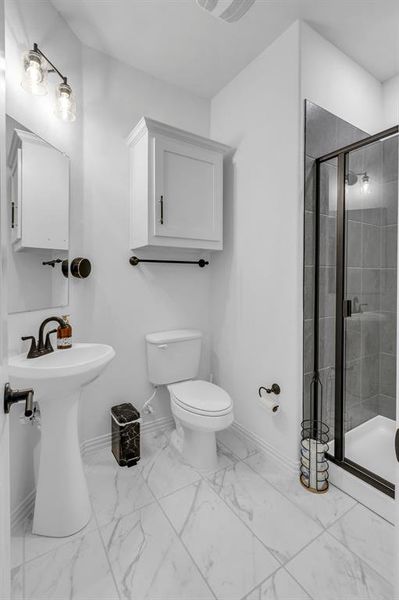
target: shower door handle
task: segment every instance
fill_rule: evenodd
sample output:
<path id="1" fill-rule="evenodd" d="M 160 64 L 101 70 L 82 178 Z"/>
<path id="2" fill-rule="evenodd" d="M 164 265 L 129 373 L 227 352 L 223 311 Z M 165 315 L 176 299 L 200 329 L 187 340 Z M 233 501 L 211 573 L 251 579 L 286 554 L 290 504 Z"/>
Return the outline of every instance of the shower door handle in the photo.
<path id="1" fill-rule="evenodd" d="M 399 463 L 399 429 L 396 430 L 395 439 L 395 448 L 396 458 Z"/>
<path id="2" fill-rule="evenodd" d="M 348 318 L 352 316 L 352 300 L 348 299 L 350 300 L 344 300 L 343 303 L 343 316 L 344 318 Z"/>

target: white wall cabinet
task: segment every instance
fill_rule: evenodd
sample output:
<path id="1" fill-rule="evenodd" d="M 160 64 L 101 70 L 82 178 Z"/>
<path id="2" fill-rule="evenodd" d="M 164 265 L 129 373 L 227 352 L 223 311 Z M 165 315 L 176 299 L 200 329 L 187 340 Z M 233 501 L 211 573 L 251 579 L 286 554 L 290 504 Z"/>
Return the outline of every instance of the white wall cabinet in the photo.
<path id="1" fill-rule="evenodd" d="M 10 183 L 11 219 L 11 240 L 15 251 L 26 249 L 50 249 L 67 250 L 69 237 L 69 158 L 64 154 L 31 132 L 15 129 L 12 140 L 8 160 Z"/>
<path id="2" fill-rule="evenodd" d="M 231 148 L 213 141 L 169 126 L 147 118 L 142 118 L 129 136 L 127 142 L 129 147 L 131 176 L 130 191 L 130 249 L 149 246 L 157 246 L 217 250 L 221 250 L 223 245 L 223 157 Z"/>

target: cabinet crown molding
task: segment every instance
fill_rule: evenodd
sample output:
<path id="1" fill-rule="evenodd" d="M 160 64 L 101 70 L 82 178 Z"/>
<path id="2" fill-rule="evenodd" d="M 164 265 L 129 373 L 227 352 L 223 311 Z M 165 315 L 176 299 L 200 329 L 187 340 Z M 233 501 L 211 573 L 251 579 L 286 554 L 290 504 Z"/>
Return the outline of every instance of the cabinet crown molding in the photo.
<path id="1" fill-rule="evenodd" d="M 138 123 L 127 137 L 126 142 L 129 146 L 133 143 L 137 143 L 142 136 L 148 133 L 155 135 L 162 135 L 181 141 L 221 153 L 225 155 L 229 154 L 233 152 L 233 148 L 229 146 L 208 138 L 171 126 L 147 117 L 142 117 Z"/>

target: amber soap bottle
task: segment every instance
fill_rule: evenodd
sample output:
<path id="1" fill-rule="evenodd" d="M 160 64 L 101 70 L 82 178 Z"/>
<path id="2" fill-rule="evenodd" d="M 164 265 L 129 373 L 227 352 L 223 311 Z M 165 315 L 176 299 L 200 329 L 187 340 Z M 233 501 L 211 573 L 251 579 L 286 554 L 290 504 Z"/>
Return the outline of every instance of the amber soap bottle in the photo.
<path id="1" fill-rule="evenodd" d="M 62 318 L 66 324 L 65 326 L 59 326 L 57 330 L 57 349 L 67 349 L 72 347 L 72 328 L 69 322 L 69 315 L 63 315 Z"/>

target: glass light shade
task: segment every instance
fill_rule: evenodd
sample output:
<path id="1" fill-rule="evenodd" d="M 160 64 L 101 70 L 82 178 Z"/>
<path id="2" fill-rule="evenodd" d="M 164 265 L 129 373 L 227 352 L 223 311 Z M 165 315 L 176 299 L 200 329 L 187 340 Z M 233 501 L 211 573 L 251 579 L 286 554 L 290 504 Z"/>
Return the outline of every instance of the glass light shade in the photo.
<path id="1" fill-rule="evenodd" d="M 72 89 L 68 84 L 63 82 L 58 85 L 55 91 L 56 97 L 56 102 L 54 111 L 56 116 L 62 120 L 69 122 L 76 120 L 76 104 Z"/>
<path id="2" fill-rule="evenodd" d="M 36 95 L 43 95 L 47 94 L 47 63 L 39 53 L 33 50 L 23 53 L 23 78 L 21 84 L 26 91 Z"/>

